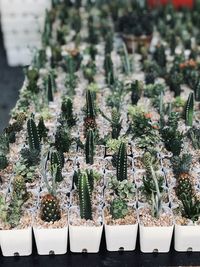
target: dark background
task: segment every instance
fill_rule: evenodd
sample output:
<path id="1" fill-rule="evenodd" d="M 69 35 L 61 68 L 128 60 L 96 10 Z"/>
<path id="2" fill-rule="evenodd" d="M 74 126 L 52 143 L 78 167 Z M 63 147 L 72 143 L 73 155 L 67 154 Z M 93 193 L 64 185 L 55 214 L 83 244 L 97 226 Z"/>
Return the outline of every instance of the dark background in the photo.
<path id="1" fill-rule="evenodd" d="M 100 251 L 98 254 L 73 254 L 69 252 L 65 255 L 61 256 L 37 256 L 35 245 L 33 247 L 33 255 L 28 257 L 13 257 L 7 258 L 0 255 L 0 267 L 10 267 L 14 266 L 25 267 L 44 267 L 42 266 L 51 267 L 69 266 L 76 267 L 113 267 L 154 266 L 200 266 L 200 253 L 178 253 L 171 249 L 170 253 L 162 254 L 144 254 L 139 251 L 139 245 L 137 242 L 137 249 L 133 252 L 107 252 L 105 248 L 105 239 L 103 234 Z M 23 83 L 24 77 L 22 67 L 11 68 L 7 65 L 5 52 L 3 47 L 2 36 L 0 31 L 0 132 L 8 124 L 10 111 L 15 105 L 18 95 L 19 90 Z"/>

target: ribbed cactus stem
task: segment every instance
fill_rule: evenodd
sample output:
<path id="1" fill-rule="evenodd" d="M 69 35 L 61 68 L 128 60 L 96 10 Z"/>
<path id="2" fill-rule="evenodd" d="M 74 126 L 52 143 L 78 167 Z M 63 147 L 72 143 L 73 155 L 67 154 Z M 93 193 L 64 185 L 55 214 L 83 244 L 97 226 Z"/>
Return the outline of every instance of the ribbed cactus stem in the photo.
<path id="1" fill-rule="evenodd" d="M 80 211 L 80 215 L 82 219 L 91 220 L 92 220 L 92 212 L 91 197 L 90 184 L 89 186 L 88 175 L 85 173 L 83 173 L 83 174 L 79 176 L 79 187 L 78 185 L 79 191 L 79 195 Z"/>
<path id="2" fill-rule="evenodd" d="M 86 101 L 87 113 L 87 117 L 94 118 L 95 118 L 95 113 L 94 102 L 92 94 L 90 90 L 87 90 L 86 93 Z"/>
<path id="3" fill-rule="evenodd" d="M 192 126 L 193 122 L 194 110 L 194 93 L 190 93 L 186 104 L 185 111 L 185 122 L 187 126 Z"/>
<path id="4" fill-rule="evenodd" d="M 123 141 L 120 145 L 118 153 L 117 162 L 117 178 L 119 181 L 123 181 L 123 180 L 127 179 L 127 148 L 125 143 Z"/>
<path id="5" fill-rule="evenodd" d="M 62 160 L 60 155 L 58 151 L 54 150 L 56 151 L 52 151 L 51 156 L 51 172 L 53 176 L 54 166 L 58 167 L 56 169 L 56 171 L 55 178 L 56 182 L 61 182 L 63 180 L 62 171 Z"/>
<path id="6" fill-rule="evenodd" d="M 195 99 L 196 101 L 200 101 L 200 78 L 195 87 Z"/>
<path id="7" fill-rule="evenodd" d="M 49 74 L 47 79 L 46 84 L 47 97 L 49 102 L 53 102 L 54 101 L 53 94 L 53 90 L 54 92 L 53 87 L 51 74 Z"/>
<path id="8" fill-rule="evenodd" d="M 40 140 L 39 135 L 37 129 L 37 127 L 34 120 L 32 119 L 34 118 L 30 118 L 27 122 L 27 126 L 28 138 L 29 146 L 30 150 L 40 150 Z"/>
<path id="9" fill-rule="evenodd" d="M 87 164 L 91 164 L 91 166 L 94 162 L 94 134 L 93 130 L 89 130 L 87 133 L 86 140 L 85 148 L 86 162 Z"/>

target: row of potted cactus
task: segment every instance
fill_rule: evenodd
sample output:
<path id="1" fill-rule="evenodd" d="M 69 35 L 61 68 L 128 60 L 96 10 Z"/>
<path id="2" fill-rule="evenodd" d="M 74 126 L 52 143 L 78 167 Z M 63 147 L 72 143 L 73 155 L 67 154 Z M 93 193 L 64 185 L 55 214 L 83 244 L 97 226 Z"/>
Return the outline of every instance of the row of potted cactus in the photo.
<path id="1" fill-rule="evenodd" d="M 146 17 L 147 9 L 127 1 L 125 3 L 101 0 L 93 2 L 52 1 L 52 10 L 47 13 L 43 36 L 43 48 L 38 50 L 30 67 L 25 70 L 26 78 L 16 105 L 12 111 L 10 123 L 0 137 L 1 198 L 0 233 L 0 244 L 4 256 L 21 255 L 30 255 L 32 250 L 32 227 L 39 255 L 67 253 L 68 230 L 71 252 L 98 252 L 103 228 L 105 228 L 106 246 L 109 251 L 135 250 L 138 227 L 140 232 L 140 247 L 142 252 L 169 252 L 174 228 L 175 238 L 175 250 L 180 251 L 199 251 L 199 175 L 200 170 L 199 151 L 199 102 L 198 23 L 196 14 L 188 11 L 176 12 L 169 6 L 156 10 Z M 133 8 L 144 17 L 139 29 L 129 31 L 134 25 L 124 29 L 124 25 L 131 19 L 130 12 Z M 146 35 L 149 20 L 153 38 L 151 44 L 132 37 L 131 50 L 123 34 Z M 176 21 L 178 26 L 171 33 L 171 26 Z M 193 43 L 189 42 L 191 35 L 195 36 Z M 183 37 L 182 29 L 186 30 Z"/>

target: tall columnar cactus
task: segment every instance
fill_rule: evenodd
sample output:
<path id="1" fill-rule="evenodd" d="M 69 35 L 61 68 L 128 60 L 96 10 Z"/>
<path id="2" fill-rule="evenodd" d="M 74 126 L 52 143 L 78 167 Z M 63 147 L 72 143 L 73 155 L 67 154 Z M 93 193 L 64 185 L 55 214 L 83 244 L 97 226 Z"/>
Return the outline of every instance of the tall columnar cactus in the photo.
<path id="1" fill-rule="evenodd" d="M 62 163 L 62 159 L 60 153 L 57 151 L 55 150 L 51 152 L 51 160 L 50 158 L 51 164 L 51 172 L 53 176 L 54 174 L 54 167 L 56 167 L 56 169 L 55 178 L 56 182 L 61 182 L 63 180 L 62 171 L 63 164 Z"/>
<path id="2" fill-rule="evenodd" d="M 54 90 L 54 86 L 52 82 L 52 75 L 50 74 L 49 73 L 46 81 L 46 86 L 47 98 L 49 102 L 53 102 L 54 100 L 53 94 Z"/>
<path id="3" fill-rule="evenodd" d="M 123 180 L 127 179 L 127 147 L 125 143 L 123 141 L 120 145 L 117 158 L 117 178 L 119 181 L 123 181 Z"/>
<path id="4" fill-rule="evenodd" d="M 131 92 L 132 90 L 131 96 L 132 104 L 135 105 L 136 105 L 140 98 L 142 93 L 143 85 L 142 83 L 137 80 L 135 82 L 131 83 Z"/>
<path id="5" fill-rule="evenodd" d="M 17 198 L 21 198 L 24 202 L 25 201 L 29 198 L 29 195 L 27 191 L 25 180 L 23 176 L 15 176 L 13 182 L 13 194 L 15 194 Z"/>
<path id="6" fill-rule="evenodd" d="M 44 123 L 44 121 L 43 117 L 40 117 L 39 122 L 37 126 L 39 137 L 41 142 L 42 138 L 46 139 L 44 138 L 47 138 L 48 134 L 47 134 L 49 130 L 47 129 Z"/>
<path id="7" fill-rule="evenodd" d="M 163 68 L 166 66 L 166 60 L 165 49 L 163 45 L 158 45 L 156 49 L 154 54 L 154 58 L 160 67 Z"/>
<path id="8" fill-rule="evenodd" d="M 186 125 L 191 126 L 192 126 L 193 122 L 194 110 L 194 93 L 190 93 L 185 107 L 185 121 Z"/>
<path id="9" fill-rule="evenodd" d="M 87 173 L 82 173 L 79 177 L 78 187 L 79 193 L 79 199 L 80 211 L 80 215 L 82 219 L 91 220 L 92 220 L 92 213 L 91 196 L 91 191 Z"/>
<path id="10" fill-rule="evenodd" d="M 94 132 L 91 130 L 90 129 L 87 133 L 86 138 L 85 148 L 86 162 L 87 164 L 91 164 L 91 166 L 94 162 L 94 152 L 95 150 L 94 145 L 95 147 L 94 140 Z"/>
<path id="11" fill-rule="evenodd" d="M 67 97 L 68 98 L 64 98 L 62 102 L 61 111 L 62 109 L 62 114 L 66 120 L 69 127 L 73 127 L 76 123 L 76 119 L 73 113 L 73 104 L 71 98 Z"/>
<path id="12" fill-rule="evenodd" d="M 114 71 L 112 59 L 110 54 L 106 54 L 105 56 L 104 65 L 105 75 L 106 79 L 106 83 L 110 85 L 113 85 L 115 80 L 114 75 Z"/>
<path id="13" fill-rule="evenodd" d="M 39 135 L 37 129 L 37 127 L 33 118 L 30 118 L 27 122 L 27 129 L 28 135 L 29 149 L 32 150 L 36 150 L 40 151 L 40 140 Z"/>
<path id="14" fill-rule="evenodd" d="M 60 220 L 61 216 L 61 214 L 59 202 L 58 198 L 50 194 L 46 194 L 42 199 L 41 204 L 41 218 L 43 221 L 50 222 L 54 222 Z"/>
<path id="15" fill-rule="evenodd" d="M 112 139 L 117 139 L 119 137 L 121 129 L 122 129 L 122 121 L 120 119 L 121 115 L 118 110 L 114 107 L 113 106 L 112 113 L 111 123 L 112 131 Z"/>
<path id="16" fill-rule="evenodd" d="M 200 101 L 200 79 L 199 79 L 195 86 L 194 90 L 195 92 L 195 99 L 196 101 Z"/>
<path id="17" fill-rule="evenodd" d="M 85 132 L 86 132 L 91 129 L 94 130 L 96 130 L 97 124 L 96 126 L 95 116 L 96 118 L 95 106 L 93 96 L 91 91 L 89 90 L 87 90 L 86 95 L 86 118 L 85 116 L 84 122 Z"/>

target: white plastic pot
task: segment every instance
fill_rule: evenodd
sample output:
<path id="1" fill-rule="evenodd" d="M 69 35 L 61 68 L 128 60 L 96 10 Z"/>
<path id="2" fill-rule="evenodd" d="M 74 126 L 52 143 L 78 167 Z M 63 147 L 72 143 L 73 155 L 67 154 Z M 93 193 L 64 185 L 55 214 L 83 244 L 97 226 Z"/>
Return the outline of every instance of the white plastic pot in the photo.
<path id="1" fill-rule="evenodd" d="M 66 227 L 54 229 L 48 229 L 33 227 L 35 239 L 36 241 L 37 250 L 39 255 L 43 255 L 56 254 L 54 255 L 65 254 L 67 251 L 68 231 L 68 226 L 66 226 Z"/>
<path id="2" fill-rule="evenodd" d="M 70 247 L 70 251 L 79 253 L 84 252 L 93 253 L 97 253 L 99 250 L 101 239 L 102 234 L 103 226 L 77 226 L 69 225 L 69 229 Z"/>
<path id="3" fill-rule="evenodd" d="M 29 227 L 25 229 L 18 229 L 4 230 L 0 230 L 0 243 L 2 251 L 3 256 L 17 256 L 15 255 L 23 256 L 27 256 L 31 255 L 32 251 L 32 229 L 33 228 Z"/>
<path id="4" fill-rule="evenodd" d="M 155 251 L 160 252 L 169 252 L 172 238 L 173 230 L 174 225 L 170 226 L 164 226 L 166 227 L 158 226 L 154 226 L 150 227 L 144 226 L 140 224 L 139 226 L 140 232 L 140 248 L 142 252 L 147 253 L 151 253 Z"/>
<path id="5" fill-rule="evenodd" d="M 135 250 L 136 242 L 138 227 L 138 222 L 137 224 L 131 225 L 106 225 L 105 223 L 105 228 L 106 246 L 108 251 L 120 251 L 118 250 L 130 251 Z"/>
<path id="6" fill-rule="evenodd" d="M 175 224 L 175 233 L 174 246 L 175 250 L 180 252 L 189 251 L 200 251 L 200 226 L 196 225 L 192 226 L 183 226 Z"/>

